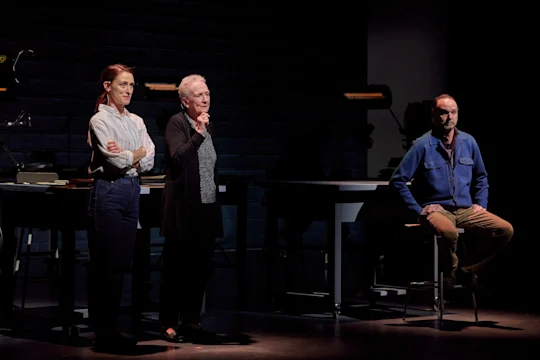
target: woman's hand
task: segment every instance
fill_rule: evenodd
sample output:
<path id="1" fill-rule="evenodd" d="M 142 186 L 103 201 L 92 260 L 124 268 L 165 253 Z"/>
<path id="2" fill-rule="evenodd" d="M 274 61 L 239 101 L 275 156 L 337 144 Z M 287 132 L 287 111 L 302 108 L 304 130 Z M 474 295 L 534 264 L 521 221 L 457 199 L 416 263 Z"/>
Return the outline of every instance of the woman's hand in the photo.
<path id="1" fill-rule="evenodd" d="M 196 120 L 195 125 L 196 131 L 201 134 L 203 134 L 206 132 L 206 128 L 209 122 L 209 118 L 210 116 L 208 113 L 204 112 L 199 115 Z"/>
<path id="2" fill-rule="evenodd" d="M 120 147 L 118 146 L 116 142 L 111 140 L 107 144 L 107 151 L 111 153 L 120 153 L 121 151 Z"/>

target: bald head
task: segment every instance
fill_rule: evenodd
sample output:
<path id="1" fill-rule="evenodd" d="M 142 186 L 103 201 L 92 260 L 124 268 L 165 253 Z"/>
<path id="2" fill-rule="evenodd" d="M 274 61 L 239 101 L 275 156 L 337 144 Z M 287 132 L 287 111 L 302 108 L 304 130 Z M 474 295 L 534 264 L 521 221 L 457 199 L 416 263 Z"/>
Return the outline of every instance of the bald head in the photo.
<path id="1" fill-rule="evenodd" d="M 441 130 L 446 133 L 453 131 L 457 124 L 458 120 L 458 108 L 457 103 L 453 97 L 447 94 L 442 94 L 434 99 L 432 111 L 432 124 L 435 130 Z"/>

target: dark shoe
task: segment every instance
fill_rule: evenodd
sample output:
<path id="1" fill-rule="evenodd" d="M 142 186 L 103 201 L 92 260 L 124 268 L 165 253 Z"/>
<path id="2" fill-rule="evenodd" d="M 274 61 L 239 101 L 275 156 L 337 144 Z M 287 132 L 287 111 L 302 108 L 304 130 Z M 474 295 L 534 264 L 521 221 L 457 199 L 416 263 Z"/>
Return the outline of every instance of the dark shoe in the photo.
<path id="1" fill-rule="evenodd" d="M 12 321 L 12 317 L 11 313 L 8 313 L 4 314 L 0 309 L 0 329 L 12 330 L 14 325 Z"/>
<path id="2" fill-rule="evenodd" d="M 179 336 L 177 332 L 174 330 L 170 333 L 165 330 L 163 333 L 163 339 L 168 342 L 175 343 L 179 343 L 184 342 L 183 339 L 183 337 Z"/>
<path id="3" fill-rule="evenodd" d="M 136 338 L 129 336 L 117 332 L 115 333 L 101 333 L 96 335 L 94 342 L 94 351 L 100 352 L 115 353 L 125 353 L 132 352 L 135 348 L 137 344 Z"/>
<path id="4" fill-rule="evenodd" d="M 198 324 L 190 325 L 181 325 L 178 330 L 180 334 L 182 334 L 185 340 L 190 342 L 202 344 L 210 344 L 215 342 L 216 338 L 216 334 L 207 330 Z"/>
<path id="5" fill-rule="evenodd" d="M 478 286 L 478 276 L 473 272 L 467 269 L 460 268 L 457 272 L 457 279 L 459 283 L 468 288 L 472 290 L 476 290 Z"/>
<path id="6" fill-rule="evenodd" d="M 449 288 L 454 288 L 456 285 L 456 270 L 454 269 L 450 270 L 452 271 L 443 274 L 443 286 Z"/>
<path id="7" fill-rule="evenodd" d="M 454 288 L 456 285 L 456 279 L 455 275 L 451 274 L 453 275 L 444 275 L 443 280 L 443 287 L 448 288 Z"/>

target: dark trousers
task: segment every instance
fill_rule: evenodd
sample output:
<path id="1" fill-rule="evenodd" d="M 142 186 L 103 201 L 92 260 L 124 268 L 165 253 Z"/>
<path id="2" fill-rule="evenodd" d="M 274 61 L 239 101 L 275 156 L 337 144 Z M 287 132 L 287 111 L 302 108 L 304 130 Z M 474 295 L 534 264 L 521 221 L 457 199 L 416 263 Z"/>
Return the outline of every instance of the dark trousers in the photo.
<path id="1" fill-rule="evenodd" d="M 478 274 L 484 274 L 500 250 L 506 246 L 513 236 L 514 231 L 512 225 L 505 220 L 485 210 L 476 212 L 471 208 L 464 208 L 451 211 L 446 210 L 433 212 L 425 216 L 420 216 L 419 221 L 423 226 L 439 235 L 439 255 L 441 270 L 447 275 L 451 275 L 455 273 L 458 268 L 459 259 L 456 253 L 458 237 L 456 227 L 464 228 L 466 231 L 476 235 L 475 250 L 469 254 L 472 256 L 470 265 L 461 264 L 462 268 Z"/>
<path id="2" fill-rule="evenodd" d="M 89 244 L 90 260 L 88 272 L 88 300 L 90 320 L 96 334 L 102 333 L 104 334 L 116 332 L 125 274 L 130 270 L 136 240 L 137 226 L 139 214 L 139 202 L 140 190 L 139 179 L 135 178 L 122 178 L 112 181 L 96 179 L 91 192 L 88 213 L 92 222 L 89 228 Z"/>
<path id="3" fill-rule="evenodd" d="M 203 205 L 203 214 L 198 218 L 203 219 L 199 225 L 195 222 L 190 224 L 190 229 L 186 237 L 181 239 L 177 236 L 166 236 L 163 251 L 163 265 L 161 277 L 160 300 L 160 320 L 163 328 L 175 328 L 179 323 L 179 319 L 184 324 L 196 324 L 200 323 L 203 299 L 211 269 L 213 254 L 215 247 L 215 238 L 212 226 L 204 225 L 204 219 L 212 219 L 211 214 L 214 205 Z"/>

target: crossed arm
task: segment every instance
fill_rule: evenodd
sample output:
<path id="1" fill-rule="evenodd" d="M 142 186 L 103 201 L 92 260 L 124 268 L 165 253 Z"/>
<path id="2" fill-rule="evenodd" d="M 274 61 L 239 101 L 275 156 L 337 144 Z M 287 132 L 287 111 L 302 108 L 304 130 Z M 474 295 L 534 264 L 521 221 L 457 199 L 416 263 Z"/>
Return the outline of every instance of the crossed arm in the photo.
<path id="1" fill-rule="evenodd" d="M 141 134 L 141 138 L 142 146 L 133 151 L 125 150 L 121 149 L 115 141 L 111 139 L 108 129 L 104 120 L 94 119 L 90 122 L 90 126 L 99 142 L 95 144 L 112 165 L 121 169 L 130 168 L 136 168 L 138 172 L 144 172 L 149 171 L 154 167 L 155 146 L 147 131 L 144 121 L 138 117 L 133 118 Z M 94 149 L 90 130 L 89 129 L 87 142 L 92 149 Z M 94 152 L 92 152 L 92 161 L 94 157 Z M 92 173 L 89 168 L 89 173 Z"/>

